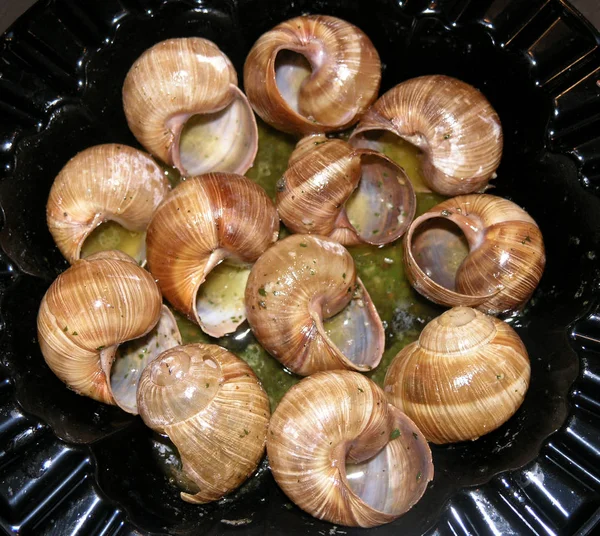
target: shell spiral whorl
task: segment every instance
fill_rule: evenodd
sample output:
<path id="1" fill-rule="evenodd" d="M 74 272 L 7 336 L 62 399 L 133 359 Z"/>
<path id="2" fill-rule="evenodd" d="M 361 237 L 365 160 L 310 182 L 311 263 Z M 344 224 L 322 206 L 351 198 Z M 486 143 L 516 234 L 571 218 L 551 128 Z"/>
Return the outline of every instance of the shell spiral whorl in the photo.
<path id="1" fill-rule="evenodd" d="M 243 361 L 219 346 L 203 344 L 190 344 L 171 349 L 163 353 L 144 370 L 138 388 L 137 402 L 140 414 L 146 425 L 159 433 L 168 435 L 179 451 L 185 474 L 198 486 L 195 493 L 182 492 L 181 497 L 188 502 L 201 504 L 217 500 L 238 487 L 254 472 L 264 452 L 270 414 L 268 397 L 250 367 Z"/>
<path id="2" fill-rule="evenodd" d="M 251 167 L 257 152 L 258 133 L 255 119 L 247 99 L 237 86 L 237 74 L 229 58 L 212 42 L 206 39 L 194 37 L 165 40 L 145 51 L 135 62 L 126 76 L 123 88 L 123 105 L 128 124 L 135 137 L 151 153 L 170 165 L 176 166 L 185 177 L 213 171 L 244 173 Z"/>
<path id="3" fill-rule="evenodd" d="M 315 235 L 298 235 L 290 236 L 276 243 L 261 256 L 253 267 L 246 288 L 245 299 L 248 321 L 256 337 L 265 349 L 289 369 L 300 375 L 308 375 L 317 371 L 344 368 L 362 371 L 369 371 L 380 363 L 386 338 L 381 321 L 372 301 L 356 273 L 354 262 L 349 252 L 337 242 Z"/>
<path id="4" fill-rule="evenodd" d="M 299 135 L 343 129 L 353 124 L 377 97 L 381 76 L 381 65 L 377 51 L 366 34 L 352 24 L 334 17 L 321 15 L 308 15 L 294 18 L 280 24 L 260 37 L 249 52 L 244 68 L 244 84 L 252 107 L 263 120 L 278 130 Z"/>
<path id="5" fill-rule="evenodd" d="M 131 258 L 118 252 L 111 251 L 99 253 L 75 262 L 71 267 L 57 277 L 46 293 L 40 306 L 37 321 L 39 343 L 46 362 L 57 377 L 78 393 L 108 404 L 116 404 L 110 385 L 110 370 L 117 346 L 121 343 L 144 336 L 157 324 L 161 314 L 162 296 L 152 276 Z"/>
<path id="6" fill-rule="evenodd" d="M 206 307 L 212 307 L 199 301 L 199 290 L 212 270 L 224 260 L 232 259 L 241 264 L 253 263 L 278 238 L 279 220 L 274 205 L 260 186 L 243 176 L 229 173 L 210 173 L 181 182 L 170 194 L 156 211 L 148 228 L 147 239 L 147 252 L 149 269 L 157 281 L 165 298 L 177 309 L 201 326 L 204 331 L 213 336 L 220 337 L 235 330 L 245 317 L 243 310 L 243 288 L 233 303 L 225 303 L 222 315 L 211 315 L 211 310 L 204 314 Z M 230 307 L 237 312 L 228 313 Z"/>
<path id="7" fill-rule="evenodd" d="M 475 439 L 496 429 L 512 416 L 522 403 L 530 381 L 530 364 L 526 349 L 516 332 L 506 323 L 468 307 L 455 307 L 431 321 L 423 330 L 418 340 L 402 349 L 389 366 L 385 380 L 385 391 L 389 401 L 407 414 L 420 428 L 428 441 L 440 444 Z"/>
<path id="8" fill-rule="evenodd" d="M 425 439 L 413 422 L 393 406 L 387 403 L 383 391 L 373 382 L 360 374 L 349 371 L 329 371 L 317 373 L 304 379 L 288 391 L 273 414 L 269 427 L 267 450 L 272 471 L 278 484 L 292 501 L 315 517 L 334 523 L 350 526 L 371 527 L 389 522 L 403 514 L 420 499 L 433 475 L 431 453 Z"/>
<path id="9" fill-rule="evenodd" d="M 415 219 L 404 236 L 404 260 L 409 281 L 418 292 L 435 302 L 449 307 L 462 306 L 476 307 L 487 314 L 507 313 L 522 308 L 536 288 L 542 276 L 545 265 L 545 250 L 541 231 L 531 216 L 514 203 L 500 197 L 484 194 L 471 194 L 446 200 Z M 457 237 L 461 232 L 468 244 L 468 249 L 457 267 Z"/>
<path id="10" fill-rule="evenodd" d="M 423 177 L 431 189 L 444 195 L 467 194 L 484 190 L 499 165 L 503 146 L 503 136 L 499 117 L 482 93 L 465 82 L 443 75 L 428 75 L 408 80 L 399 84 L 387 92 L 370 108 L 352 134 L 350 144 L 377 149 L 376 131 L 387 130 L 420 148 L 424 152 Z"/>

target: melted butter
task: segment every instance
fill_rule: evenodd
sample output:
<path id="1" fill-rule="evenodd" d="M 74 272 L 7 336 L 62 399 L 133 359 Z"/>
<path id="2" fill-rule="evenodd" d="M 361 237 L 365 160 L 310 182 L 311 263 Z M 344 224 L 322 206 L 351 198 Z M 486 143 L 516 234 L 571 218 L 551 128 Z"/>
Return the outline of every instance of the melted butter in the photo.
<path id="1" fill-rule="evenodd" d="M 123 252 L 131 256 L 139 262 L 145 257 L 145 233 L 141 232 L 130 231 L 124 228 L 119 224 L 113 221 L 104 222 L 94 230 L 85 241 L 81 250 L 81 257 L 84 258 L 92 254 L 97 252 L 115 249 Z"/>
<path id="2" fill-rule="evenodd" d="M 247 266 L 235 265 L 225 261 L 215 267 L 208 275 L 205 282 L 200 287 L 197 297 L 197 309 L 200 317 L 204 324 L 216 327 L 222 326 L 226 328 L 236 326 L 245 319 L 244 295 L 246 284 L 251 269 Z"/>
<path id="3" fill-rule="evenodd" d="M 289 158 L 295 147 L 295 139 L 291 136 L 277 131 L 260 120 L 258 120 L 259 143 L 257 156 L 253 166 L 245 175 L 254 181 L 264 188 L 269 196 L 274 200 L 276 193 L 276 183 L 283 175 L 286 170 Z"/>
<path id="4" fill-rule="evenodd" d="M 417 339 L 422 327 L 441 312 L 441 308 L 421 297 L 410 285 L 404 273 L 402 244 L 400 240 L 384 247 L 362 246 L 348 248 L 356 263 L 358 274 L 370 295 L 384 324 L 386 333 L 386 348 L 380 365 L 367 375 L 382 386 L 387 367 L 393 358 L 404 346 Z M 241 336 L 249 328 L 245 321 L 232 336 L 215 339 L 203 333 L 199 327 L 180 315 L 175 315 L 185 344 L 199 342 L 218 344 L 228 348 L 248 363 L 257 375 L 268 394 L 273 410 L 281 397 L 301 378 L 284 369 L 279 362 L 264 350 L 251 335 Z M 273 129 L 259 120 L 259 149 L 254 165 L 246 175 L 263 187 L 271 198 L 275 198 L 277 182 L 286 170 L 288 160 L 295 146 L 294 138 Z M 385 134 L 377 140 L 383 142 L 383 152 L 405 168 L 417 192 L 417 215 L 421 214 L 445 198 L 436 194 L 420 192 L 417 186 L 422 180 L 417 148 L 392 135 Z M 137 258 L 145 234 L 127 231 L 115 222 L 108 222 L 98 227 L 86 241 L 82 250 L 84 256 L 98 251 L 116 248 Z M 215 269 L 202 290 L 202 300 L 216 302 L 233 300 L 236 294 L 243 295 L 240 285 L 247 277 L 242 268 L 235 269 L 224 263 Z M 178 171 L 164 166 L 166 175 L 174 186 L 181 180 Z M 283 227 L 281 237 L 288 234 Z"/>
<path id="5" fill-rule="evenodd" d="M 441 313 L 442 309 L 419 295 L 410 285 L 404 273 L 402 241 L 398 240 L 393 244 L 378 248 L 373 246 L 361 246 L 348 248 L 356 263 L 358 274 L 371 297 L 385 327 L 386 339 L 385 350 L 380 365 L 367 375 L 381 386 L 390 362 L 401 349 L 418 338 L 420 332 L 426 323 Z M 216 339 L 204 334 L 199 327 L 181 315 L 174 313 L 184 344 L 199 342 L 223 346 L 248 363 L 259 379 L 268 394 L 272 412 L 284 394 L 302 378 L 289 372 L 259 345 L 245 321 L 233 335 Z M 259 151 L 254 165 L 246 175 L 263 187 L 271 198 L 275 198 L 277 182 L 287 168 L 287 162 L 295 146 L 295 140 L 291 137 L 276 131 L 259 120 Z M 177 450 L 167 439 L 156 436 L 154 443 L 157 460 L 171 483 L 185 489 L 194 488 L 182 472 Z M 407 170 L 410 179 L 418 184 L 421 179 L 417 148 L 391 135 L 384 152 Z M 259 469 L 239 490 L 221 500 L 225 502 L 233 500 L 240 494 L 253 491 L 269 467 L 264 459 Z M 417 187 L 417 216 L 445 199 L 437 194 L 420 192 Z M 202 292 L 220 298 L 219 281 L 227 275 L 217 271 L 214 276 L 214 289 L 210 285 Z M 174 170 L 164 168 L 174 187 L 180 181 L 179 174 Z M 343 314 L 329 321 L 328 327 L 332 328 L 335 322 L 344 322 Z M 280 239 L 289 234 L 286 229 L 281 227 Z M 341 133 L 341 137 L 347 137 L 347 133 Z"/>
<path id="6" fill-rule="evenodd" d="M 396 354 L 405 346 L 416 339 L 424 325 L 443 310 L 419 295 L 410 285 L 404 273 L 402 244 L 400 240 L 384 247 L 362 246 L 348 248 L 356 263 L 358 274 L 370 295 L 384 324 L 386 333 L 386 348 L 380 365 L 367 375 L 382 386 L 388 365 Z M 244 337 L 240 335 L 249 329 L 247 323 L 243 323 L 234 335 L 218 339 L 210 338 L 201 331 L 199 327 L 181 316 L 177 316 L 184 343 L 201 342 L 216 344 L 227 347 L 251 366 L 268 394 L 272 411 L 288 389 L 302 378 L 283 369 L 281 364 L 261 347 L 251 335 Z M 276 184 L 287 168 L 287 162 L 295 146 L 295 140 L 290 136 L 276 131 L 259 120 L 259 147 L 256 162 L 246 175 L 263 187 L 273 199 L 276 193 Z M 420 166 L 418 158 L 418 149 L 396 137 L 391 135 L 385 138 L 387 154 L 405 168 L 411 180 L 416 172 L 418 182 L 420 175 Z M 445 199 L 437 194 L 420 192 L 417 196 L 417 216 Z M 242 344 L 234 342 L 237 336 L 243 339 Z M 288 233 L 283 227 L 281 237 Z"/>
<path id="7" fill-rule="evenodd" d="M 377 149 L 404 169 L 409 177 L 415 192 L 425 192 L 430 193 L 431 191 L 426 185 L 423 177 L 421 163 L 421 151 L 415 146 L 391 133 L 386 131 L 377 138 Z"/>

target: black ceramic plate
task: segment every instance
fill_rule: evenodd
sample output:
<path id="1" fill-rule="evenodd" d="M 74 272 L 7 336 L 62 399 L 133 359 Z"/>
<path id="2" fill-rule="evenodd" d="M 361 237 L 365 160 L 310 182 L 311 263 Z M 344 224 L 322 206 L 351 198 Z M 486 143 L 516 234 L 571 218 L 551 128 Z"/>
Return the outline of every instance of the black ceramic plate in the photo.
<path id="1" fill-rule="evenodd" d="M 319 522 L 290 505 L 265 469 L 251 484 L 249 491 L 203 507 L 184 504 L 151 461 L 148 432 L 137 419 L 69 392 L 46 368 L 37 345 L 35 319 L 40 299 L 54 277 L 66 267 L 46 228 L 44 214 L 46 198 L 54 176 L 72 155 L 93 144 L 108 142 L 136 144 L 125 123 L 120 100 L 121 84 L 131 63 L 144 49 L 167 37 L 198 35 L 216 41 L 240 70 L 247 52 L 258 36 L 282 20 L 307 12 L 333 14 L 357 24 L 372 38 L 384 62 L 383 90 L 408 77 L 439 72 L 463 79 L 483 90 L 502 117 L 506 145 L 495 192 L 523 205 L 539 223 L 547 243 L 547 271 L 527 310 L 511 321 L 528 346 L 533 368 L 531 388 L 521 409 L 504 427 L 475 442 L 434 449 L 436 476 L 422 501 L 404 517 L 369 534 L 536 534 L 567 535 L 591 527 L 600 505 L 600 96 L 600 54 L 598 34 L 566 4 L 557 0 L 355 0 L 351 1 L 199 0 L 48 0 L 37 3 L 2 39 L 0 57 L 0 191 L 4 219 L 0 239 L 3 251 L 0 276 L 2 336 L 0 346 L 0 522 L 6 533 L 71 535 L 178 534 L 357 534 L 365 532 Z"/>

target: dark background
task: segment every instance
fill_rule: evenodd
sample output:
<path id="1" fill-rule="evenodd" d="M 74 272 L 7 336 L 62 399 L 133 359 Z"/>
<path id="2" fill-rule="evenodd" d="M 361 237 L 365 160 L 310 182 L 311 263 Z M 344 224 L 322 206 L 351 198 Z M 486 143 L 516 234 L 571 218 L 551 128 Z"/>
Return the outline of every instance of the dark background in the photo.
<path id="1" fill-rule="evenodd" d="M 27 9 L 37 1 L 35 0 L 0 0 L 0 33 L 4 32 L 13 21 Z M 571 3 L 598 28 L 600 29 L 600 4 L 599 0 L 571 0 Z"/>

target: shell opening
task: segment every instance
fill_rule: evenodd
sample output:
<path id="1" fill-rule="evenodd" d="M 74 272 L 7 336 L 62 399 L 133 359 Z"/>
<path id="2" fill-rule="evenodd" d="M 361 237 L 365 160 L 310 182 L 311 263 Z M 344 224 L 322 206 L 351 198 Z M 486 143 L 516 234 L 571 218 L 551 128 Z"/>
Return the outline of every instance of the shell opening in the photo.
<path id="1" fill-rule="evenodd" d="M 409 225 L 413 218 L 416 206 L 415 198 L 410 182 L 403 172 L 391 162 L 373 154 L 361 154 L 361 167 L 362 175 L 358 185 L 344 206 L 349 221 L 359 236 L 366 242 L 377 245 L 389 243 L 402 235 Z"/>
<path id="2" fill-rule="evenodd" d="M 312 69 L 310 63 L 302 54 L 289 50 L 279 50 L 275 60 L 275 76 L 278 89 L 282 97 L 291 109 L 296 113 L 301 114 L 299 100 L 300 89 L 302 85 L 312 74 Z"/>
<path id="3" fill-rule="evenodd" d="M 232 86 L 233 99 L 224 109 L 211 113 L 192 115 L 184 124 L 179 135 L 178 151 L 174 151 L 173 158 L 175 165 L 188 176 L 203 174 L 212 171 L 243 173 L 252 165 L 257 149 L 257 128 L 253 113 L 245 97 L 237 87 Z"/>
<path id="4" fill-rule="evenodd" d="M 401 515 L 409 509 L 420 499 L 433 475 L 433 468 L 430 451 L 426 441 L 413 422 L 397 409 L 388 405 L 393 416 L 393 429 L 388 442 L 378 453 L 369 459 L 358 463 L 345 463 L 346 480 L 352 491 L 366 504 L 378 511 L 395 516 Z"/>
<path id="5" fill-rule="evenodd" d="M 181 344 L 181 339 L 175 319 L 168 309 L 163 306 L 160 318 L 156 326 L 146 335 L 137 339 L 124 343 L 117 348 L 113 365 L 110 374 L 110 385 L 114 399 L 121 408 L 130 413 L 137 414 L 136 392 L 140 377 L 145 367 L 165 351 Z"/>
<path id="6" fill-rule="evenodd" d="M 81 249 L 80 258 L 85 258 L 100 251 L 117 250 L 127 254 L 136 260 L 142 267 L 145 263 L 146 257 L 145 239 L 146 233 L 127 229 L 123 225 L 116 221 L 111 220 L 100 224 L 90 233 L 83 243 Z"/>
<path id="7" fill-rule="evenodd" d="M 375 509 L 382 512 L 393 515 L 398 513 L 402 513 L 402 509 L 398 512 L 397 506 L 391 499 L 397 491 L 394 487 L 393 475 L 389 474 L 392 469 L 390 466 L 390 460 L 388 454 L 388 448 L 387 446 L 376 455 L 367 461 L 356 464 L 346 464 L 346 478 L 351 489 L 363 502 Z"/>
<path id="8" fill-rule="evenodd" d="M 448 219 L 435 217 L 425 221 L 415 229 L 410 246 L 416 263 L 430 279 L 448 290 L 456 291 L 456 276 L 460 266 L 470 251 L 467 239 L 458 225 Z"/>
<path id="9" fill-rule="evenodd" d="M 196 299 L 196 311 L 204 330 L 212 336 L 220 336 L 234 332 L 239 325 L 246 319 L 245 305 L 244 301 L 246 285 L 250 274 L 250 265 L 236 263 L 229 259 L 219 264 L 207 275 L 204 283 L 200 286 Z"/>
<path id="10" fill-rule="evenodd" d="M 380 361 L 382 352 L 381 335 L 382 329 L 369 297 L 360 285 L 356 285 L 352 299 L 340 312 L 329 318 L 323 319 L 323 328 L 327 337 L 348 360 L 358 367 L 375 368 Z"/>

